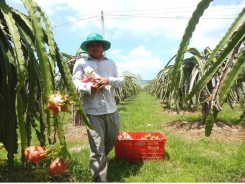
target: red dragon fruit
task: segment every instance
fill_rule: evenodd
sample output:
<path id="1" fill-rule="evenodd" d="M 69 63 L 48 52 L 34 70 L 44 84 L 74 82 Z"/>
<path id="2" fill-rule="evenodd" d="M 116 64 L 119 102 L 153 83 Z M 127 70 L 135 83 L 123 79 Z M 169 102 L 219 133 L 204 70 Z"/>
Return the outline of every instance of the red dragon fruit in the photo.
<path id="1" fill-rule="evenodd" d="M 90 71 L 85 73 L 84 78 L 83 76 L 82 82 L 86 82 L 84 83 L 90 82 L 94 83 L 97 82 L 93 79 L 95 78 L 94 73 L 95 69 L 94 69 Z"/>
<path id="2" fill-rule="evenodd" d="M 24 154 L 27 161 L 38 163 L 41 160 L 45 158 L 46 158 L 45 148 L 44 147 L 36 146 L 29 146 L 29 147 L 25 149 Z"/>
<path id="3" fill-rule="evenodd" d="M 68 163 L 68 161 L 64 162 L 62 156 L 59 157 L 53 160 L 52 161 L 49 167 L 48 166 L 48 171 L 50 175 L 58 175 L 62 173 L 66 170 Z"/>
<path id="4" fill-rule="evenodd" d="M 53 94 L 48 97 L 46 107 L 48 107 L 46 108 L 51 110 L 56 114 L 58 114 L 60 112 L 66 112 L 68 111 L 68 107 L 70 104 L 68 100 L 68 95 L 64 95 L 64 96 L 59 92 L 56 93 L 58 94 Z"/>
<path id="5" fill-rule="evenodd" d="M 82 80 L 82 82 L 86 82 L 84 83 L 90 82 L 94 83 L 95 82 L 94 77 L 95 76 L 90 75 L 86 75 Z"/>

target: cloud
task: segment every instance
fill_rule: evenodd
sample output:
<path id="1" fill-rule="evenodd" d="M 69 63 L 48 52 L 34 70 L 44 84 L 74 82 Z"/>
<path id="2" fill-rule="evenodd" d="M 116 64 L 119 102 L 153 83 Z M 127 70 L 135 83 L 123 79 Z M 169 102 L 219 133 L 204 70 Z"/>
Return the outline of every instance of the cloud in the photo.
<path id="1" fill-rule="evenodd" d="M 238 14 L 239 13 L 238 9 L 240 5 L 230 5 L 229 7 L 225 6 L 221 5 L 223 6 L 216 6 L 210 7 L 205 11 L 203 16 L 201 18 L 198 25 L 197 25 L 194 33 L 190 43 L 190 46 L 196 47 L 198 49 L 202 49 L 199 51 L 203 51 L 205 47 L 209 46 L 212 49 L 216 48 L 215 47 L 219 42 L 225 34 L 228 29 L 231 25 L 235 18 Z"/>
<path id="2" fill-rule="evenodd" d="M 156 73 L 161 70 L 164 66 L 160 58 L 152 56 L 153 55 L 149 52 L 151 51 L 146 50 L 144 46 L 140 45 L 139 47 L 130 51 L 128 57 L 124 58 L 124 61 L 122 62 L 118 62 L 117 64 L 119 68 L 122 72 L 125 71 L 129 71 L 137 75 L 138 74 L 145 80 L 149 80 L 154 78 Z"/>
<path id="3" fill-rule="evenodd" d="M 139 47 L 135 49 L 130 51 L 129 56 L 129 58 L 133 57 L 134 59 L 134 57 L 143 58 L 151 58 L 152 56 L 150 52 L 146 50 L 144 46 L 142 45 L 139 46 Z"/>
<path id="4" fill-rule="evenodd" d="M 105 38 L 112 42 L 112 48 L 107 52 L 109 57 L 111 56 L 118 64 L 122 71 L 127 70 L 140 75 L 145 79 L 153 79 L 164 66 L 163 62 L 167 62 L 177 51 L 188 22 L 200 0 L 190 0 L 186 1 L 180 0 L 156 0 L 152 1 L 148 0 L 105 0 L 101 1 L 97 0 L 84 1 L 78 0 L 35 0 L 43 9 L 47 13 L 53 27 L 54 34 L 57 42 L 63 52 L 74 53 L 82 40 L 91 32 L 102 33 L 101 11 L 103 11 L 104 19 L 104 26 Z M 201 53 L 208 45 L 212 50 L 216 46 L 244 6 L 245 0 L 219 0 L 213 1 L 205 11 L 196 27 L 188 46 L 197 48 Z M 20 4 L 20 0 L 8 0 L 14 2 Z"/>
<path id="5" fill-rule="evenodd" d="M 121 53 L 122 51 L 119 49 L 113 49 L 115 50 L 110 50 L 110 53 L 113 55 L 117 55 Z"/>

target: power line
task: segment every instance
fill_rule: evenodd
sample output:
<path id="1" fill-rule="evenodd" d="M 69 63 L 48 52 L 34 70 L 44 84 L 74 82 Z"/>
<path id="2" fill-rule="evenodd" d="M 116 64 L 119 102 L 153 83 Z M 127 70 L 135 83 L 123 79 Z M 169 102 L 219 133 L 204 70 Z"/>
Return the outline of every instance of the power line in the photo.
<path id="1" fill-rule="evenodd" d="M 84 21 L 98 17 L 99 17 L 101 16 L 97 15 L 93 17 L 90 17 L 82 19 L 77 20 L 64 23 L 60 24 L 59 24 L 52 26 L 53 28 L 66 25 L 71 24 L 82 21 Z"/>
<path id="2" fill-rule="evenodd" d="M 114 15 L 114 17 L 106 17 L 106 19 L 124 19 L 139 18 L 156 19 L 173 19 L 177 20 L 186 19 L 190 19 L 190 17 L 160 17 L 144 16 L 135 16 L 119 15 Z M 77 22 L 90 20 L 88 18 L 86 19 L 81 19 L 74 21 L 64 23 L 60 24 L 58 24 L 51 27 L 54 28 L 62 26 L 66 26 L 67 25 L 76 23 Z M 203 17 L 203 18 L 201 17 L 200 19 L 208 19 L 212 20 L 227 19 L 233 19 L 236 17 L 219 17 L 221 18 L 217 17 Z M 91 19 L 93 18 L 100 17 L 98 16 L 94 16 L 96 17 L 92 17 Z M 98 20 L 100 20 L 99 18 Z"/>
<path id="3" fill-rule="evenodd" d="M 141 15 L 143 16 L 137 15 L 117 15 L 109 14 L 113 17 L 117 17 L 132 18 L 144 18 L 159 19 L 190 19 L 190 17 L 177 17 L 179 16 L 174 17 L 166 16 L 162 17 L 150 16 L 145 16 Z M 236 17 L 220 17 L 222 18 L 216 17 L 204 17 L 202 18 L 201 16 L 201 19 L 233 19 Z M 111 17 L 106 17 L 109 18 Z M 113 18 L 116 19 L 118 18 Z"/>
<path id="4" fill-rule="evenodd" d="M 157 9 L 149 9 L 147 10 L 135 10 L 117 11 L 107 11 L 110 13 L 104 13 L 105 17 L 108 19 L 123 19 L 138 18 L 157 19 L 188 19 L 191 17 L 175 16 L 152 16 L 150 15 L 162 14 L 167 15 L 165 14 L 177 13 L 192 12 L 194 11 L 189 11 L 161 12 L 146 13 L 140 14 L 114 14 L 111 12 L 130 12 L 135 11 L 133 12 L 142 11 L 159 10 Z M 95 16 L 79 19 L 72 21 L 54 25 L 55 26 L 51 26 L 54 28 L 71 24 L 82 21 L 86 21 L 92 19 L 94 19 L 99 17 L 101 16 L 97 13 L 87 14 L 89 15 L 95 15 Z M 212 20 L 221 19 L 233 19 L 236 17 L 228 17 L 226 16 L 231 16 L 235 14 L 226 15 L 219 15 L 224 17 L 201 17 L 201 19 L 214 19 Z M 226 10 L 227 12 L 227 9 L 239 9 L 239 7 L 235 7 L 237 8 L 225 8 L 213 9 L 209 9 L 209 11 Z M 168 9 L 178 9 L 191 8 L 189 7 L 179 7 L 177 8 L 165 8 L 165 10 Z M 217 5 L 213 6 L 210 7 L 212 7 L 219 6 Z M 158 9 L 162 11 L 164 9 Z M 239 4 L 237 5 L 241 5 L 243 4 Z"/>
<path id="5" fill-rule="evenodd" d="M 91 13 L 87 14 L 84 14 L 80 16 L 71 16 L 77 18 L 81 17 L 85 17 L 90 16 L 90 17 L 87 18 L 90 18 L 92 16 L 90 15 L 98 15 L 98 13 Z M 61 17 L 63 18 L 53 19 L 52 22 L 55 22 L 60 20 L 64 21 L 64 19 L 70 19 L 70 17 Z M 87 19 L 85 18 L 84 18 L 82 19 Z"/>
<path id="6" fill-rule="evenodd" d="M 162 10 L 160 11 L 164 10 L 168 10 L 179 9 L 192 8 L 196 8 L 196 6 L 189 6 L 187 7 L 177 7 L 165 8 L 149 9 L 134 10 L 130 10 L 114 11 L 109 11 L 109 13 L 119 12 L 123 13 L 121 12 L 130 12 L 145 11 L 151 11 Z M 229 5 L 227 6 L 234 5 L 245 5 L 245 4 L 240 3 L 240 4 L 238 3 L 236 4 L 228 4 L 216 5 L 212 5 L 208 7 L 210 8 L 214 8 L 218 6 L 224 6 Z M 241 7 L 230 8 L 230 7 L 228 8 L 223 8 L 224 10 L 231 9 L 236 9 Z M 218 10 L 222 10 L 220 9 L 215 9 Z M 104 12 L 106 12 L 105 10 Z"/>
<path id="7" fill-rule="evenodd" d="M 135 10 L 131 10 L 115 11 L 102 11 L 106 14 L 107 13 L 115 13 L 122 12 L 120 13 L 127 12 L 143 12 L 141 11 L 147 12 L 152 11 L 156 11 L 158 10 L 162 12 L 151 12 L 151 14 L 160 14 L 165 13 L 163 14 L 180 13 L 189 12 L 193 12 L 192 10 L 188 11 L 187 10 L 179 11 L 172 11 L 166 12 L 162 10 L 166 10 L 183 9 L 190 8 L 194 8 L 197 6 L 190 6 L 188 7 L 177 7 L 169 8 L 153 9 L 149 9 Z M 212 5 L 214 6 L 210 6 L 208 10 L 211 11 L 223 10 L 226 11 L 232 9 L 240 9 L 240 7 L 237 7 L 231 8 L 232 7 L 226 8 L 213 9 L 213 7 L 220 6 L 222 5 Z M 72 16 L 76 18 L 80 17 L 84 17 L 94 15 L 98 15 L 98 13 L 88 13 L 90 14 L 85 14 L 81 16 Z M 62 18 L 58 19 L 52 20 L 52 22 L 55 22 L 59 20 L 70 19 L 68 18 Z M 234 5 L 245 5 L 245 4 L 231 4 Z M 223 4 L 226 5 L 232 5 L 230 4 Z M 82 18 L 85 19 L 90 19 L 88 18 Z M 83 19 L 78 19 L 81 20 Z"/>

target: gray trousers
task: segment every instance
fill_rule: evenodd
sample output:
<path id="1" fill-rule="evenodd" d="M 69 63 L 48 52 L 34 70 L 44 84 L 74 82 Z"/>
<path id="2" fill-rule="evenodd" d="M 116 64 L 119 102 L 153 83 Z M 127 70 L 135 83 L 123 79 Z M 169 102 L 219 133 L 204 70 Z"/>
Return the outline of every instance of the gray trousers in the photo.
<path id="1" fill-rule="evenodd" d="M 118 111 L 114 111 L 116 112 L 110 114 L 96 115 L 91 115 L 87 114 L 87 116 L 90 122 L 94 128 L 94 130 L 88 129 L 87 130 L 89 143 L 90 145 L 90 168 L 94 182 L 107 182 L 107 177 L 108 161 L 107 156 L 114 146 L 118 137 L 119 129 L 120 127 Z"/>

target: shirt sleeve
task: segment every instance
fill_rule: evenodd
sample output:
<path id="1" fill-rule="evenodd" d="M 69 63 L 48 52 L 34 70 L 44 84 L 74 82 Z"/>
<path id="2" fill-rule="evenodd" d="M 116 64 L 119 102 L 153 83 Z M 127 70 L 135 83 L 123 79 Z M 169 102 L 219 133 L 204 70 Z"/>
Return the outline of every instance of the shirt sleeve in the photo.
<path id="1" fill-rule="evenodd" d="M 108 77 L 109 81 L 109 85 L 116 87 L 121 87 L 125 85 L 125 80 L 123 75 L 118 69 L 115 63 L 114 62 L 115 72 L 115 77 Z"/>
<path id="2" fill-rule="evenodd" d="M 83 77 L 84 73 L 85 74 L 83 70 L 81 59 L 77 60 L 73 68 L 72 79 L 73 82 L 77 90 L 78 91 L 86 93 L 91 94 L 91 88 L 92 84 L 91 82 L 87 82 L 87 83 L 81 81 Z"/>

